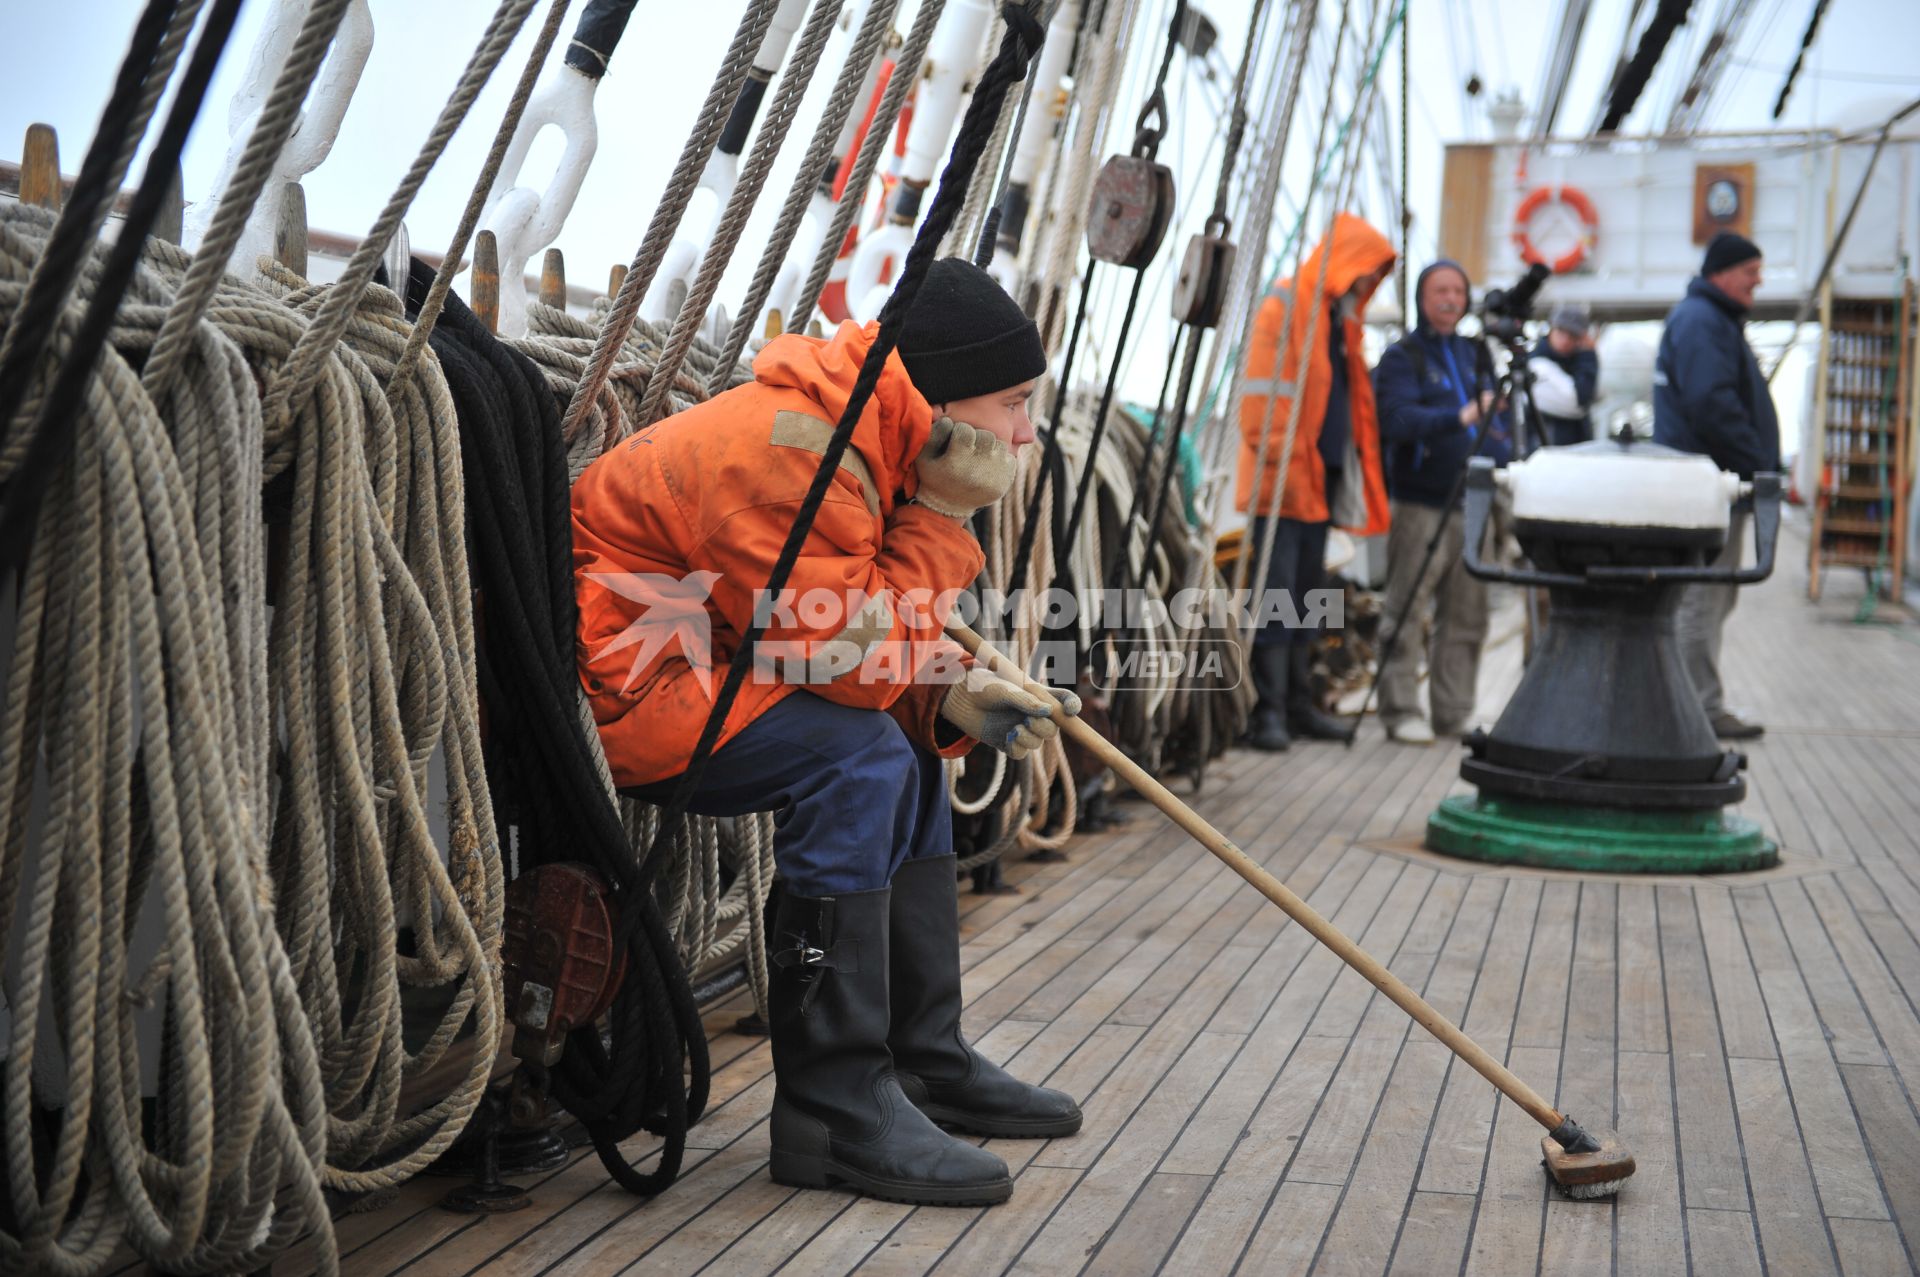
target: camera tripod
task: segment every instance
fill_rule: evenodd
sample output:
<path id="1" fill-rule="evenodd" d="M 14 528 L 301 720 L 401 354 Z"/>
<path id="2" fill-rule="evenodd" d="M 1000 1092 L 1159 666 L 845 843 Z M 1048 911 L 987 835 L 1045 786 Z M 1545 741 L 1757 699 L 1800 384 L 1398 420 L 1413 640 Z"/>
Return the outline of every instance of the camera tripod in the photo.
<path id="1" fill-rule="evenodd" d="M 1444 516 L 1425 546 L 1419 569 L 1397 615 L 1393 619 L 1360 710 L 1343 744 L 1352 748 L 1383 676 L 1403 636 L 1408 617 L 1421 596 L 1421 590 L 1455 510 L 1460 507 L 1470 462 L 1482 454 L 1494 435 L 1499 403 L 1505 402 L 1511 423 L 1511 439 L 1516 460 L 1528 455 L 1528 424 L 1533 408 L 1532 392 L 1533 378 L 1518 318 L 1503 327 L 1495 339 L 1484 334 L 1472 339 L 1475 349 L 1474 395 L 1482 384 L 1491 381 L 1496 409 L 1480 421 L 1473 448 L 1452 485 L 1443 508 Z M 1507 348 L 1508 362 L 1504 371 L 1496 371 L 1489 342 L 1498 339 Z M 1526 591 L 1529 634 L 1537 631 L 1538 599 L 1533 590 Z"/>

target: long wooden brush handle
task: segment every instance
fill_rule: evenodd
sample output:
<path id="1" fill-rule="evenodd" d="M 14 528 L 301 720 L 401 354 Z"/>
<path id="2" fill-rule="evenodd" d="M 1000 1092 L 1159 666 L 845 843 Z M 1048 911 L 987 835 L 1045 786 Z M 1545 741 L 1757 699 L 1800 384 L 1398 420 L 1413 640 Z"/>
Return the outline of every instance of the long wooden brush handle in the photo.
<path id="1" fill-rule="evenodd" d="M 1080 743 L 1199 842 L 1372 984 L 1549 1131 L 1559 1128 L 1566 1119 L 1536 1092 L 1364 950 L 1079 717 L 1067 717 L 1056 711 L 1053 716 L 1067 736 Z M 992 671 L 1052 701 L 1051 693 L 964 624 L 950 620 L 946 632 Z"/>

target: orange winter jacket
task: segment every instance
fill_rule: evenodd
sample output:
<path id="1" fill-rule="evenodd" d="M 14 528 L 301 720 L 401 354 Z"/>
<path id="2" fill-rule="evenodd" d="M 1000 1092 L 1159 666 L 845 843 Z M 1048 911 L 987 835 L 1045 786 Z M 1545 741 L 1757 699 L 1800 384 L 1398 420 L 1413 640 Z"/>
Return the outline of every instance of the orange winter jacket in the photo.
<path id="1" fill-rule="evenodd" d="M 769 343 L 753 363 L 756 379 L 627 438 L 584 470 L 572 489 L 573 559 L 579 616 L 577 661 L 617 786 L 664 780 L 683 772 L 875 336 L 878 326 L 845 323 L 830 340 L 788 334 Z M 767 709 L 802 686 L 836 703 L 890 712 L 915 742 L 948 757 L 963 753 L 976 742 L 935 723 L 953 672 L 969 663 L 941 629 L 953 596 L 972 582 L 984 564 L 981 549 L 963 524 L 908 501 L 918 486 L 913 462 L 930 435 L 933 414 L 895 354 L 889 356 L 783 594 L 720 736 L 722 746 Z M 830 678 L 805 658 L 838 651 L 841 674 Z"/>
<path id="2" fill-rule="evenodd" d="M 1318 445 L 1332 379 L 1327 323 L 1344 322 L 1353 442 L 1361 468 L 1367 519 L 1350 530 L 1366 537 L 1387 531 L 1389 516 L 1374 397 L 1366 361 L 1361 317 L 1374 288 L 1363 289 L 1354 316 L 1336 320 L 1335 302 L 1365 276 L 1396 261 L 1397 255 L 1386 237 L 1361 218 L 1345 212 L 1336 215 L 1329 241 L 1316 246 L 1294 280 L 1281 280 L 1261 303 L 1250 340 L 1244 390 L 1239 406 L 1242 437 L 1236 499 L 1238 510 L 1258 514 L 1271 513 L 1292 398 L 1300 384 L 1301 358 L 1323 260 L 1326 272 L 1320 319 L 1306 365 L 1304 394 L 1278 515 L 1311 523 L 1329 520 L 1325 469 Z M 1286 352 L 1277 384 L 1275 369 L 1284 312 L 1288 324 Z M 1262 424 L 1269 422 L 1269 443 L 1257 477 L 1255 470 Z"/>

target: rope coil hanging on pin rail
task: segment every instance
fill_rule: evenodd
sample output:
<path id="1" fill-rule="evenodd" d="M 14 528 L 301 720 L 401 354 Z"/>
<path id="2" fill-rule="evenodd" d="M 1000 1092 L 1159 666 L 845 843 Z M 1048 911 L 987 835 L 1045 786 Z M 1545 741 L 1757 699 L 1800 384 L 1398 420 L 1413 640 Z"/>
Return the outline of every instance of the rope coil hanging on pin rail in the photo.
<path id="1" fill-rule="evenodd" d="M 1570 272 L 1582 264 L 1596 243 L 1599 220 L 1593 201 L 1583 192 L 1572 185 L 1534 188 L 1516 207 L 1512 238 L 1522 260 L 1530 265 L 1545 264 L 1557 275 Z M 1547 260 L 1531 239 L 1530 230 L 1533 216 L 1550 203 L 1559 203 L 1573 210 L 1581 223 L 1581 234 L 1572 248 L 1553 260 Z"/>
<path id="2" fill-rule="evenodd" d="M 1163 241 L 1175 212 L 1175 190 L 1171 168 L 1156 161 L 1158 145 L 1165 135 L 1167 121 L 1164 89 L 1157 86 L 1140 112 L 1132 154 L 1111 156 L 1096 177 L 1087 229 L 1088 249 L 1095 259 L 1139 270 L 1150 263 Z"/>

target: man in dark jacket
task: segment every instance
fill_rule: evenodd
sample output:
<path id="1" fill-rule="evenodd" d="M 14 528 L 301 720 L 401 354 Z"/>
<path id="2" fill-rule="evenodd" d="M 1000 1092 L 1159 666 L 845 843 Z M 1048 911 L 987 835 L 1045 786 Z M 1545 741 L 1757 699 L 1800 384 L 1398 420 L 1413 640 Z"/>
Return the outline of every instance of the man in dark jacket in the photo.
<path id="1" fill-rule="evenodd" d="M 1669 312 L 1654 371 L 1654 441 L 1680 450 L 1709 456 L 1718 466 L 1750 480 L 1756 472 L 1777 471 L 1780 465 L 1778 423 L 1769 388 L 1742 330 L 1762 275 L 1761 250 L 1748 239 L 1723 231 L 1708 244 L 1700 275 L 1689 283 L 1686 297 Z M 1723 627 L 1738 598 L 1736 585 L 1698 584 L 1687 587 L 1675 622 L 1689 673 L 1718 735 L 1728 739 L 1757 738 L 1764 728 L 1727 710 L 1718 667 Z M 1748 516 L 1740 511 L 1731 518 L 1727 543 L 1714 566 L 1737 568 L 1747 532 Z"/>
<path id="2" fill-rule="evenodd" d="M 1531 389 L 1535 432 L 1530 446 L 1566 446 L 1588 442 L 1593 438 L 1589 412 L 1596 395 L 1599 366 L 1588 315 L 1582 307 L 1564 303 L 1551 313 L 1549 334 L 1536 345 L 1528 361 L 1533 380 Z"/>
<path id="3" fill-rule="evenodd" d="M 1413 642 L 1396 642 L 1392 661 L 1379 673 L 1380 717 L 1391 739 L 1412 744 L 1429 744 L 1439 735 L 1457 735 L 1466 728 L 1475 703 L 1478 664 L 1487 629 L 1486 585 L 1467 574 L 1463 561 L 1463 510 L 1454 498 L 1462 472 L 1476 451 L 1504 465 L 1512 456 L 1511 438 L 1479 346 L 1455 331 L 1470 306 L 1470 283 L 1458 263 L 1442 259 L 1422 270 L 1415 288 L 1417 327 L 1385 351 L 1373 375 L 1382 439 L 1387 451 L 1391 514 L 1385 644 L 1395 620 L 1403 615 Z M 1421 635 L 1432 612 L 1433 630 L 1428 652 L 1432 725 L 1418 704 L 1417 675 Z M 1434 561 L 1421 573 L 1426 547 L 1439 535 Z"/>

